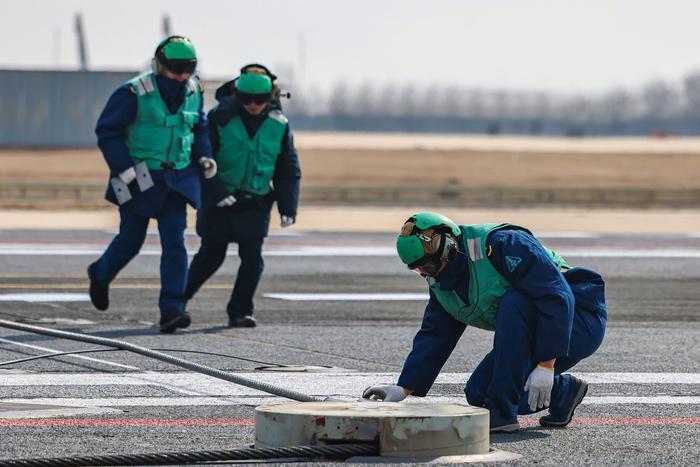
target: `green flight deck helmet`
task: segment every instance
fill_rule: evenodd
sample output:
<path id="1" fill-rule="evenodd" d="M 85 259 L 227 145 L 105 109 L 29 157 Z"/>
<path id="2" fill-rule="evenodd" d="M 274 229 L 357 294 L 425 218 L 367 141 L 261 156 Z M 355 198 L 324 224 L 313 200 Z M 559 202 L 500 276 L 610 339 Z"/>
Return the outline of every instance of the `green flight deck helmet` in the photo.
<path id="1" fill-rule="evenodd" d="M 419 268 L 429 273 L 437 272 L 443 264 L 453 258 L 457 250 L 457 238 L 461 233 L 459 226 L 446 216 L 435 212 L 420 212 L 409 217 L 402 227 L 397 239 L 396 248 L 401 261 L 411 269 Z"/>
<path id="2" fill-rule="evenodd" d="M 236 81 L 236 90 L 240 93 L 255 95 L 260 94 L 270 94 L 273 88 L 272 79 L 267 75 L 255 72 L 243 73 Z"/>
<path id="3" fill-rule="evenodd" d="M 163 67 L 175 74 L 190 73 L 194 73 L 197 65 L 197 57 L 195 47 L 189 38 L 177 35 L 171 35 L 160 42 L 155 52 L 155 60 L 158 65 Z"/>

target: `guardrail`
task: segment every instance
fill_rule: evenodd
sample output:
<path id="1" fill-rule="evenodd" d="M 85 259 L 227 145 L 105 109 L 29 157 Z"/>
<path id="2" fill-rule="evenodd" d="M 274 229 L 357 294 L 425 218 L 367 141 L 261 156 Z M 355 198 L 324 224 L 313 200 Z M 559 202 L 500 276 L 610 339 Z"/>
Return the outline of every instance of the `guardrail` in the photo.
<path id="1" fill-rule="evenodd" d="M 443 188 L 421 187 L 334 187 L 302 186 L 301 203 L 320 205 L 424 205 L 478 207 L 571 206 L 583 207 L 674 208 L 700 208 L 700 189 L 651 189 L 603 188 L 482 188 L 451 186 Z M 40 183 L 4 183 L 0 184 L 0 207 L 11 208 L 97 208 L 109 206 L 103 198 L 105 190 L 104 185 L 83 185 Z"/>

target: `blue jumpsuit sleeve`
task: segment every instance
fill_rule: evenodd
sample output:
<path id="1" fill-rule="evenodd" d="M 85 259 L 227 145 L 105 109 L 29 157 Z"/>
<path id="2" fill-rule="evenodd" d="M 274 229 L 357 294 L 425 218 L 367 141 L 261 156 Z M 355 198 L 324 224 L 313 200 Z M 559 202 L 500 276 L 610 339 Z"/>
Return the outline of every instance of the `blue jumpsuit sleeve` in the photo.
<path id="1" fill-rule="evenodd" d="M 276 164 L 275 171 L 273 175 L 273 183 L 279 214 L 296 218 L 299 199 L 301 171 L 297 152 L 294 145 L 293 135 L 288 125 L 285 134 L 283 138 L 281 152 L 277 159 Z"/>
<path id="2" fill-rule="evenodd" d="M 540 242 L 527 232 L 520 230 L 504 229 L 491 233 L 487 240 L 487 251 L 491 250 L 489 260 L 496 270 L 509 281 L 514 288 L 522 292 L 531 299 L 538 313 L 535 335 L 535 345 L 533 357 L 538 361 L 544 361 L 568 355 L 575 303 L 571 288 L 558 268 Z"/>
<path id="3" fill-rule="evenodd" d="M 420 329 L 414 338 L 413 347 L 404 364 L 402 372 L 397 382 L 399 386 L 412 390 L 412 395 L 422 397 L 426 395 L 465 330 L 466 325 L 456 320 L 446 312 L 431 291 L 429 301 L 426 307 Z"/>
<path id="4" fill-rule="evenodd" d="M 192 147 L 191 157 L 193 162 L 197 163 L 200 157 L 213 157 L 214 152 L 213 152 L 208 130 L 209 126 L 207 116 L 203 109 L 204 98 L 200 99 L 199 122 L 193 127 L 194 141 Z"/>
<path id="5" fill-rule="evenodd" d="M 97 143 L 110 170 L 112 177 L 133 166 L 133 162 L 126 144 L 127 127 L 135 121 L 137 112 L 137 98 L 131 85 L 127 83 L 121 86 L 112 94 L 99 117 L 96 126 Z"/>

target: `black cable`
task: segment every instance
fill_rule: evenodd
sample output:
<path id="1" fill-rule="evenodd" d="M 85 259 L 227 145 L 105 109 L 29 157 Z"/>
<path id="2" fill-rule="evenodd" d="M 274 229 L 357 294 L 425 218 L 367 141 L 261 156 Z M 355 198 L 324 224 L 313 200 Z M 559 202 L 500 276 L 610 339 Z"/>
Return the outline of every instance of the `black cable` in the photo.
<path id="1" fill-rule="evenodd" d="M 18 363 L 46 358 L 78 354 L 117 351 L 123 351 L 126 349 L 114 348 L 108 348 L 104 349 L 91 349 L 79 350 L 45 354 L 8 361 L 0 362 L 0 367 Z M 289 365 L 276 364 L 252 359 L 225 354 L 211 352 L 191 350 L 163 348 L 157 348 L 151 350 L 199 354 L 222 357 L 246 361 L 254 363 L 258 363 L 281 368 L 289 366 Z"/>
<path id="2" fill-rule="evenodd" d="M 320 459 L 346 459 L 353 456 L 378 456 L 378 447 L 374 444 L 340 444 L 321 446 L 299 446 L 268 448 L 242 448 L 230 450 L 159 453 L 147 454 L 94 456 L 54 458 L 43 458 L 8 460 L 0 460 L 0 467 L 53 467 L 152 465 L 192 464 L 200 462 L 258 460 L 275 458 L 280 459 L 289 458 Z"/>

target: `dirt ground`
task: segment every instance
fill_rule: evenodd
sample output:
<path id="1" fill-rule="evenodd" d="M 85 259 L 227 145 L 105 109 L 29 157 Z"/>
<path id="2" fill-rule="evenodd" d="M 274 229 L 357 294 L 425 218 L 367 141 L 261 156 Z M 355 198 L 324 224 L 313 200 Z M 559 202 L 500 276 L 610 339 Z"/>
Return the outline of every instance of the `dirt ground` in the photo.
<path id="1" fill-rule="evenodd" d="M 505 138 L 426 136 L 422 140 L 414 135 L 401 139 L 399 135 L 334 135 L 299 134 L 297 139 L 305 186 L 399 187 L 404 186 L 439 187 L 447 184 L 476 187 L 565 188 L 656 188 L 697 189 L 700 178 L 700 140 L 677 140 L 661 141 L 643 138 L 624 140 L 568 140 L 537 138 Z M 107 169 L 98 149 L 65 150 L 6 150 L 0 150 L 0 182 L 38 183 L 101 184 L 106 183 Z"/>

